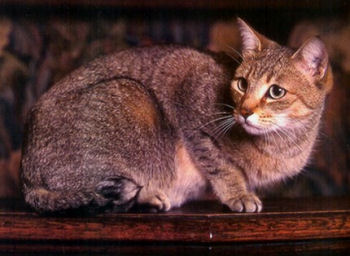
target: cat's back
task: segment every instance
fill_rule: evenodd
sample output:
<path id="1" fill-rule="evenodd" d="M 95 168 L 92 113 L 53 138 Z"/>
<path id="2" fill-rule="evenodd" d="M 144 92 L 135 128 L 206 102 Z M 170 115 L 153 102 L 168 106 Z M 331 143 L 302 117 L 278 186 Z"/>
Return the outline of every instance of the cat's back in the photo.
<path id="1" fill-rule="evenodd" d="M 125 113 L 137 113 L 138 116 L 150 115 L 141 109 L 148 105 L 152 105 L 147 112 L 152 112 L 160 110 L 172 126 L 177 126 L 176 106 L 176 95 L 182 95 L 179 91 L 187 91 L 191 99 L 195 96 L 197 105 L 200 106 L 200 99 L 204 99 L 202 105 L 208 105 L 204 100 L 214 96 L 215 86 L 221 75 L 225 73 L 216 60 L 209 55 L 190 48 L 175 46 L 155 46 L 149 47 L 128 49 L 114 54 L 99 58 L 79 68 L 57 83 L 39 99 L 28 115 L 23 152 L 25 156 L 28 151 L 37 154 L 39 148 L 47 149 L 45 145 L 57 145 L 57 141 L 62 140 L 64 145 L 70 145 L 72 140 L 78 140 L 71 134 L 75 134 L 80 138 L 83 133 L 76 127 L 83 123 L 89 123 L 83 128 L 88 138 L 100 132 L 100 129 L 84 129 L 90 126 L 95 127 L 95 124 L 100 124 L 121 127 L 123 123 L 128 127 L 128 120 Z M 191 81 L 182 82 L 189 77 Z M 110 121 L 112 115 L 116 120 Z M 77 130 L 80 132 L 73 133 L 72 130 Z M 66 143 L 67 137 L 72 139 Z M 108 122 L 102 122 L 104 117 Z M 91 121 L 92 116 L 97 117 Z M 105 110 L 108 105 L 109 111 Z M 160 117 L 159 113 L 154 115 Z"/>
<path id="2" fill-rule="evenodd" d="M 155 73 L 177 73 L 181 74 L 181 69 L 190 69 L 190 66 L 196 64 L 197 66 L 201 62 L 208 62 L 211 58 L 205 54 L 191 48 L 173 45 L 175 46 L 159 46 L 132 48 L 124 50 L 105 56 L 100 57 L 80 67 L 52 86 L 49 91 L 42 96 L 40 100 L 44 100 L 64 94 L 73 90 L 77 90 L 91 86 L 100 82 L 118 78 L 128 78 L 133 79 L 145 84 L 149 83 Z M 167 63 L 171 63 L 171 65 L 163 65 Z"/>
<path id="3" fill-rule="evenodd" d="M 187 91 L 191 96 L 196 95 L 203 100 L 209 97 L 216 97 L 216 95 L 221 89 L 216 88 L 227 83 L 233 70 L 232 59 L 224 55 L 203 52 L 189 47 L 177 46 L 178 45 L 168 46 L 159 46 L 132 48 L 128 49 L 98 58 L 84 65 L 71 73 L 50 88 L 39 100 L 34 107 L 29 115 L 29 120 L 34 114 L 38 120 L 49 114 L 62 105 L 67 105 L 64 102 L 66 97 L 76 97 L 97 86 L 118 79 L 129 79 L 139 84 L 147 93 L 151 93 L 154 100 L 161 104 L 161 107 L 170 119 L 176 119 L 174 105 L 176 95 L 182 94 L 182 91 Z M 123 97 L 122 92 L 116 89 L 113 92 Z M 191 81 L 185 82 L 186 79 Z M 75 104 L 73 100 L 71 104 Z"/>

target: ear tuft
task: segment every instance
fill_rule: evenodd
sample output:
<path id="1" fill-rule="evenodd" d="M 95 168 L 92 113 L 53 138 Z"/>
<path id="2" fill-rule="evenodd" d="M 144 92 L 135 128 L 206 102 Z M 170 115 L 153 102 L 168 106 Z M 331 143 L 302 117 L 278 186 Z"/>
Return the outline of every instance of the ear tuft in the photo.
<path id="1" fill-rule="evenodd" d="M 238 18 L 237 17 L 237 21 L 239 28 L 242 40 L 242 50 L 243 52 L 256 51 L 260 51 L 261 49 L 261 43 L 255 31 L 245 22 L 242 19 Z"/>
<path id="2" fill-rule="evenodd" d="M 298 62 L 298 66 L 302 69 L 301 71 L 305 73 L 314 78 L 321 79 L 325 76 L 327 69 L 329 60 L 328 59 L 328 55 L 324 43 L 317 37 L 313 37 L 308 40 L 293 54 L 292 59 L 294 59 Z"/>
<path id="3" fill-rule="evenodd" d="M 278 46 L 278 44 L 262 35 L 249 26 L 246 22 L 239 18 L 237 18 L 237 21 L 239 28 L 242 40 L 242 50 L 243 56 L 248 55 L 250 55 L 258 52 L 266 48 L 269 48 Z"/>

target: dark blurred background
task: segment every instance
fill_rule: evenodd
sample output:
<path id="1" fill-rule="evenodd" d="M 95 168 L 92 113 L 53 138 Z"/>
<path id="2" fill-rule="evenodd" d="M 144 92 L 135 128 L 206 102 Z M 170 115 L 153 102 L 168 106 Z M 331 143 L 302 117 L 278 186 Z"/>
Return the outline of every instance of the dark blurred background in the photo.
<path id="1" fill-rule="evenodd" d="M 264 1 L 254 0 L 194 0 L 186 1 L 164 0 L 94 0 L 0 0 L 0 197 L 20 197 L 19 179 L 20 152 L 24 120 L 27 112 L 40 96 L 52 85 L 74 69 L 98 56 L 134 46 L 170 43 L 189 45 L 197 48 L 228 52 L 229 56 L 237 54 L 231 48 L 239 50 L 240 40 L 234 17 L 238 16 L 244 19 L 260 32 L 272 39 L 295 48 L 311 35 L 318 35 L 323 39 L 327 46 L 335 74 L 335 87 L 328 100 L 319 140 L 309 164 L 300 175 L 264 192 L 266 196 L 277 197 L 333 196 L 350 194 L 350 153 L 350 116 L 348 112 L 350 107 L 350 22 L 348 1 L 330 0 L 305 1 L 277 0 Z"/>

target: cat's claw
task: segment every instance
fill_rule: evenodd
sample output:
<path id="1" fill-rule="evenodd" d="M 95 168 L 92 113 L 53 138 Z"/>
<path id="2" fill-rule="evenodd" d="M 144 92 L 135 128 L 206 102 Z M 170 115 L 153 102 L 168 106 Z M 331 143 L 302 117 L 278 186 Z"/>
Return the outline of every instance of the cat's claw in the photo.
<path id="1" fill-rule="evenodd" d="M 138 204 L 142 205 L 146 205 L 149 207 L 153 208 L 158 211 L 166 211 L 170 210 L 171 206 L 169 198 L 165 194 L 165 193 L 159 190 L 150 190 L 143 188 L 140 192 L 137 200 Z"/>
<path id="2" fill-rule="evenodd" d="M 232 211 L 239 212 L 261 212 L 262 210 L 262 203 L 258 197 L 254 194 L 252 193 L 248 193 L 250 194 L 245 194 L 239 197 L 236 197 L 232 198 L 226 202 L 226 204 Z"/>

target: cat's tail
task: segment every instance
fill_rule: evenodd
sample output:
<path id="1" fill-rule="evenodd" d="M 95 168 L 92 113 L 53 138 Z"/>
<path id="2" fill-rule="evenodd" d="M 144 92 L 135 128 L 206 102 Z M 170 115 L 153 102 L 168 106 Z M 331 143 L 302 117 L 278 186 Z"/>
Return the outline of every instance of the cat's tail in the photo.
<path id="1" fill-rule="evenodd" d="M 42 188 L 37 188 L 33 189 L 29 189 L 25 194 L 25 201 L 38 212 L 51 212 L 64 211 L 70 209 L 76 209 L 88 205 L 92 202 L 93 198 L 91 194 L 90 195 L 86 193 L 81 192 L 59 191 L 50 191 L 46 189 Z"/>

